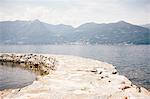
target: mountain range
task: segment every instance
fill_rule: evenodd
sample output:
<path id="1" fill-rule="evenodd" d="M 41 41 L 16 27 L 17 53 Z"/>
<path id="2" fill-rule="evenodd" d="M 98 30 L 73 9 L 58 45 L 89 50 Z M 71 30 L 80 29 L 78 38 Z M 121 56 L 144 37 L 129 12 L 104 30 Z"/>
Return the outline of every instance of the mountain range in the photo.
<path id="1" fill-rule="evenodd" d="M 111 23 L 105 24 L 106 23 L 101 24 L 95 23 L 94 22 L 88 23 L 83 24 L 75 28 L 69 25 L 60 24 L 58 25 L 54 25 L 42 22 L 38 20 L 30 21 L 21 21 L 17 20 L 15 21 L 1 21 L 0 24 L 0 44 L 150 44 L 150 29 L 146 26 L 140 26 L 131 24 L 124 21 L 120 21 L 115 23 Z"/>

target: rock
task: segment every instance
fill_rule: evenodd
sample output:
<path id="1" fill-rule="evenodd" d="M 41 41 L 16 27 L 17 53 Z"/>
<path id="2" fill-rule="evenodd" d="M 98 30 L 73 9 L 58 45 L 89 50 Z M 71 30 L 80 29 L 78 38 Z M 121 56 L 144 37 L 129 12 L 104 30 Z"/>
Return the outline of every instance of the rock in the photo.
<path id="1" fill-rule="evenodd" d="M 117 74 L 117 71 L 113 71 L 112 74 Z"/>
<path id="2" fill-rule="evenodd" d="M 11 62 L 19 64 L 23 64 L 27 65 L 24 67 L 29 67 L 28 69 L 34 70 L 34 72 L 36 68 L 37 70 L 37 68 L 41 70 L 38 71 L 43 72 L 40 74 L 44 75 L 50 73 L 50 70 L 54 70 L 56 69 L 55 67 L 56 59 L 54 58 L 41 55 L 27 54 L 1 54 L 0 57 L 0 61 L 9 62 Z"/>

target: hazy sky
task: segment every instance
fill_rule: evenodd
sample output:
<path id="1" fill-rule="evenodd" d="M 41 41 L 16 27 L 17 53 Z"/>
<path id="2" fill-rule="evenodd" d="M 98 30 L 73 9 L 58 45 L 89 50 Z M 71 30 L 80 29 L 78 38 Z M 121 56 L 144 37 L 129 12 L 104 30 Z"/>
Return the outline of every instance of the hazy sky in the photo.
<path id="1" fill-rule="evenodd" d="M 0 0 L 0 21 L 7 20 L 31 20 L 38 19 L 44 22 L 50 23 L 53 24 L 66 24 L 76 26 L 88 22 L 93 22 L 102 23 L 115 22 L 121 20 L 122 20 L 135 24 L 143 24 L 150 23 L 150 0 Z"/>

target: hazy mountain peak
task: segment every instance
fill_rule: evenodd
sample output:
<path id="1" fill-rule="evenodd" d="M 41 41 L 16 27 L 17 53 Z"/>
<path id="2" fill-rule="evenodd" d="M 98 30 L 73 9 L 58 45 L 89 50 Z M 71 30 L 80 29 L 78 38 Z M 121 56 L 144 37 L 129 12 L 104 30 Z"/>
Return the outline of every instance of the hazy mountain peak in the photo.
<path id="1" fill-rule="evenodd" d="M 116 23 L 123 24 L 129 24 L 129 23 L 122 20 L 120 21 L 119 21 Z"/>
<path id="2" fill-rule="evenodd" d="M 90 27 L 88 28 L 94 27 L 100 25 L 97 23 L 93 22 L 90 22 L 83 24 L 77 27 L 78 29 L 81 28 L 87 28 Z"/>

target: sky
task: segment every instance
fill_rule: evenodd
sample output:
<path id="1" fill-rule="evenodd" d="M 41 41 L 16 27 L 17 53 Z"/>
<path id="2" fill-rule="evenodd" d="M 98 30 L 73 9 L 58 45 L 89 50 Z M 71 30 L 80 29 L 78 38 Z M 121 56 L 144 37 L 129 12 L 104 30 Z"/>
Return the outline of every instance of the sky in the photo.
<path id="1" fill-rule="evenodd" d="M 38 19 L 41 21 L 52 24 L 63 24 L 75 26 L 78 26 L 84 23 L 90 22 L 103 23 L 107 23 L 116 22 L 122 20 L 126 21 L 130 23 L 139 25 L 144 24 L 150 23 L 150 0 L 0 0 L 0 21 L 8 21 L 13 20 L 11 21 L 18 20 L 33 20 Z"/>

